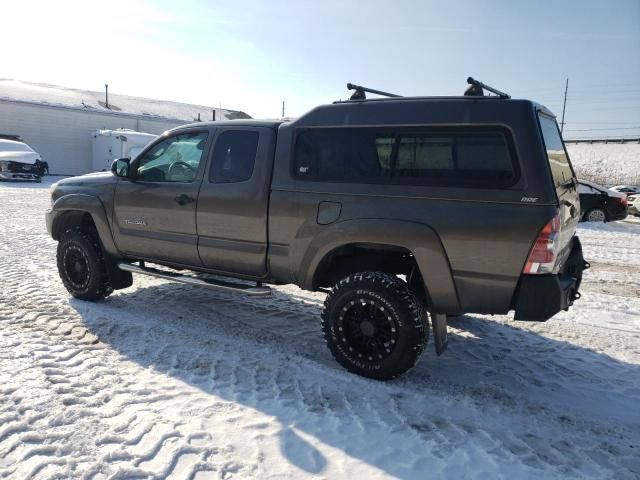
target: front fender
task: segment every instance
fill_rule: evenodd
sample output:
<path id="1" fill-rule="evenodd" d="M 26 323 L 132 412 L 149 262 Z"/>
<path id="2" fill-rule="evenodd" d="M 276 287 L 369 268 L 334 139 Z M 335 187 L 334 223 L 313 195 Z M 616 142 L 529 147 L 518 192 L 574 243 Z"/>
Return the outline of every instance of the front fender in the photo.
<path id="1" fill-rule="evenodd" d="M 413 222 L 382 219 L 359 219 L 340 222 L 330 225 L 311 242 L 304 255 L 297 276 L 302 287 L 308 289 L 312 289 L 315 272 L 325 256 L 335 249 L 352 243 L 374 243 L 405 248 L 411 252 L 415 258 L 424 281 L 427 295 L 430 301 L 430 309 L 435 312 L 444 313 L 452 315 L 461 313 L 460 306 L 448 259 L 440 239 L 434 230 L 426 225 Z"/>
<path id="2" fill-rule="evenodd" d="M 46 214 L 47 229 L 49 233 L 55 240 L 59 240 L 60 232 L 65 230 L 61 228 L 65 221 L 65 216 L 73 212 L 85 212 L 90 215 L 95 225 L 104 249 L 110 255 L 117 256 L 118 252 L 113 238 L 104 206 L 101 200 L 95 196 L 84 194 L 67 194 L 57 199 L 50 210 Z"/>

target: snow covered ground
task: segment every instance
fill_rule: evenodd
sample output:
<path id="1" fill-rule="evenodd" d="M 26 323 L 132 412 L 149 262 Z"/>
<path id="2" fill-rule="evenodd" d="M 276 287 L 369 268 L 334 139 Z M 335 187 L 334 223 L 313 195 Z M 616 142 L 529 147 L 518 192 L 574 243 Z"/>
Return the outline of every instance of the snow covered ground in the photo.
<path id="1" fill-rule="evenodd" d="M 632 185 L 640 185 L 640 143 L 627 143 L 623 144 L 617 143 L 577 143 L 566 143 L 567 149 L 572 163 L 579 178 L 596 182 L 606 186 L 611 186 L 623 184 Z"/>
<path id="2" fill-rule="evenodd" d="M 150 278 L 136 277 L 134 286 L 95 304 L 72 300 L 57 279 L 54 242 L 46 235 L 43 214 L 49 203 L 47 179 L 44 184 L 0 184 L 0 478 L 191 478 L 364 478 L 537 479 L 549 478 L 640 479 L 640 222 L 581 226 L 578 230 L 593 268 L 586 273 L 581 299 L 574 308 L 543 324 L 516 322 L 505 316 L 466 315 L 451 323 L 449 351 L 437 359 L 431 345 L 414 370 L 397 381 L 382 384 L 345 373 L 333 360 L 322 342 L 318 317 L 323 297 L 290 286 L 278 287 L 272 299 L 238 298 Z"/>

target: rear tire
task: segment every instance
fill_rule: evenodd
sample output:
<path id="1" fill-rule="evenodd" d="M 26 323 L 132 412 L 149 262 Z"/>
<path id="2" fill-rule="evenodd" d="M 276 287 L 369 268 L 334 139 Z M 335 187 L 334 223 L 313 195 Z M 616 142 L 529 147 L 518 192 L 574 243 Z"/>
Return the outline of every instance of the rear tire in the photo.
<path id="1" fill-rule="evenodd" d="M 322 327 L 326 343 L 334 357 L 345 369 L 359 375 L 379 380 L 388 380 L 403 374 L 414 366 L 423 350 L 428 338 L 429 325 L 425 305 L 409 288 L 405 282 L 393 275 L 380 272 L 363 272 L 348 276 L 336 284 L 326 299 L 322 315 Z"/>
<path id="2" fill-rule="evenodd" d="M 96 232 L 78 226 L 66 230 L 59 241 L 57 251 L 57 265 L 59 274 L 65 287 L 71 295 L 78 299 L 94 301 L 104 298 L 113 292 L 105 265 L 102 249 Z"/>
<path id="3" fill-rule="evenodd" d="M 587 212 L 584 216 L 584 220 L 588 222 L 606 222 L 606 212 L 602 209 L 598 208 L 594 208 Z"/>

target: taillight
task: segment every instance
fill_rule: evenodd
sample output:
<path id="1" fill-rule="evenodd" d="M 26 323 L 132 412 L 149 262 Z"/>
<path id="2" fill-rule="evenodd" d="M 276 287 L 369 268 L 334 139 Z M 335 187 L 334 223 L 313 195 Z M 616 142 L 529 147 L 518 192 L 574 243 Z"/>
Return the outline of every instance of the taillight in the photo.
<path id="1" fill-rule="evenodd" d="M 628 202 L 627 197 L 621 198 L 623 197 L 612 197 L 614 201 L 619 203 L 623 206 L 627 206 L 628 204 Z"/>
<path id="2" fill-rule="evenodd" d="M 559 237 L 561 225 L 561 220 L 559 211 L 542 229 L 538 235 L 528 257 L 523 270 L 524 274 L 543 274 L 552 273 L 555 265 L 559 247 Z"/>

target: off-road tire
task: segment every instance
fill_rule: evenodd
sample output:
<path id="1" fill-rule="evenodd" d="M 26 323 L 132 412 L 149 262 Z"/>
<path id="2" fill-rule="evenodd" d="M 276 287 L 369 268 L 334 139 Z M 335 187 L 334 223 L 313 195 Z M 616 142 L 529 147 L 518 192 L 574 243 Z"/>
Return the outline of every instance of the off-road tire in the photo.
<path id="1" fill-rule="evenodd" d="M 324 338 L 335 359 L 350 372 L 363 376 L 379 380 L 389 380 L 403 374 L 415 365 L 427 342 L 429 329 L 428 317 L 424 303 L 411 291 L 406 283 L 396 276 L 380 272 L 364 272 L 351 275 L 339 281 L 327 296 L 321 316 Z M 366 318 L 362 322 L 358 318 Z M 364 347 L 362 342 L 368 342 Z"/>
<path id="2" fill-rule="evenodd" d="M 59 241 L 57 249 L 57 265 L 59 274 L 65 287 L 73 297 L 84 300 L 95 301 L 110 295 L 113 291 L 109 279 L 101 246 L 96 231 L 78 226 L 66 230 Z"/>

